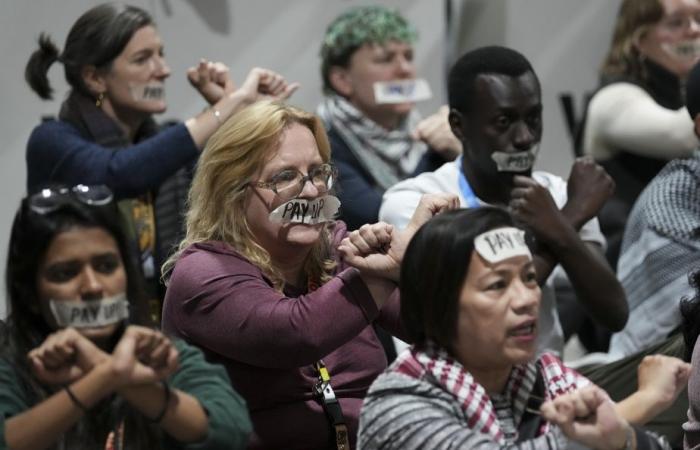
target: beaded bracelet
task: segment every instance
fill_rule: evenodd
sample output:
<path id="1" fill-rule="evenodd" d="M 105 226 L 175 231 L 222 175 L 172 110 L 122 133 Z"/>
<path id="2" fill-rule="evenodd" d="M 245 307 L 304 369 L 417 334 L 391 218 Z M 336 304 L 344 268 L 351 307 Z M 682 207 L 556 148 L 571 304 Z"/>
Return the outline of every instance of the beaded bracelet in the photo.
<path id="1" fill-rule="evenodd" d="M 72 402 L 83 412 L 86 413 L 88 412 L 88 408 L 81 402 L 73 392 L 70 387 L 71 386 L 65 385 L 64 389 Z"/>
<path id="2" fill-rule="evenodd" d="M 161 384 L 164 390 L 164 396 L 165 396 L 163 408 L 156 417 L 152 419 L 148 418 L 149 421 L 153 423 L 160 423 L 163 419 L 167 411 L 170 402 L 171 394 L 171 390 L 169 386 L 165 381 L 160 381 Z"/>

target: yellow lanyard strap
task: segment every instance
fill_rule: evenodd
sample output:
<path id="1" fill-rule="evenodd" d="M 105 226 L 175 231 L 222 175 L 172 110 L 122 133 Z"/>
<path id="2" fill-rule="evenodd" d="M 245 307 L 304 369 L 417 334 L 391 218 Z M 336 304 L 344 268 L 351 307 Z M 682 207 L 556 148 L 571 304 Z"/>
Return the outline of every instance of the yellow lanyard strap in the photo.
<path id="1" fill-rule="evenodd" d="M 329 420 L 335 435 L 336 446 L 338 450 L 349 450 L 348 429 L 343 415 L 341 406 L 336 397 L 330 382 L 331 380 L 330 375 L 322 360 L 320 360 L 314 365 L 319 375 L 319 380 L 313 388 L 321 400 L 325 412 Z"/>

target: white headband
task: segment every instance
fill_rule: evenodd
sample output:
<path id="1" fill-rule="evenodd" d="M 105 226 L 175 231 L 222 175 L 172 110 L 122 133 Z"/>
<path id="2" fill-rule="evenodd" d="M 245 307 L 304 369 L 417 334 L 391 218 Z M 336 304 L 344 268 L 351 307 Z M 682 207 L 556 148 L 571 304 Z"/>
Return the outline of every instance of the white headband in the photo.
<path id="1" fill-rule="evenodd" d="M 505 227 L 492 230 L 481 234 L 475 238 L 474 245 L 477 252 L 487 261 L 492 264 L 517 256 L 527 256 L 532 259 L 530 250 L 525 241 L 525 231 L 512 227 Z"/>

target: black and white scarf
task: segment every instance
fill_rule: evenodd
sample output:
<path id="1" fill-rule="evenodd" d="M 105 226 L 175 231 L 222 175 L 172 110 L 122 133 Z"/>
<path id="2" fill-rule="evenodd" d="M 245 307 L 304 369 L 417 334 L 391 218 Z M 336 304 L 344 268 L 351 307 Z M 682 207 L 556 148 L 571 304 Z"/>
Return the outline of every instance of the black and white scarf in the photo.
<path id="1" fill-rule="evenodd" d="M 412 110 L 407 117 L 403 119 L 397 128 L 393 130 L 387 130 L 368 118 L 343 97 L 336 95 L 326 97 L 317 109 L 317 113 L 324 121 L 328 129 L 335 129 L 343 139 L 362 166 L 373 178 L 376 183 L 385 190 L 412 174 L 416 168 L 421 158 L 428 148 L 424 142 L 415 140 L 411 137 L 411 132 L 421 119 L 416 111 Z"/>

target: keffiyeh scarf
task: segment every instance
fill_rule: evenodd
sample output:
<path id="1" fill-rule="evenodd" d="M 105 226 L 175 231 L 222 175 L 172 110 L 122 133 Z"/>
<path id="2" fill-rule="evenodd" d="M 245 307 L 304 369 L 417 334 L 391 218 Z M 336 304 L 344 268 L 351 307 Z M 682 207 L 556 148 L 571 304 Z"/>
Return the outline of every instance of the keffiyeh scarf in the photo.
<path id="1" fill-rule="evenodd" d="M 417 379 L 428 378 L 453 396 L 459 404 L 467 417 L 467 423 L 470 428 L 491 436 L 497 442 L 502 445 L 507 443 L 492 403 L 486 391 L 460 363 L 448 355 L 446 351 L 430 343 L 425 349 L 420 350 L 413 348 L 402 353 L 392 365 L 392 370 Z M 509 378 L 503 395 L 512 404 L 515 427 L 519 426 L 529 399 L 535 385 L 538 370 L 542 374 L 545 388 L 545 401 L 590 384 L 588 380 L 573 370 L 567 367 L 555 356 L 546 353 L 539 357 L 536 361 L 514 367 Z M 548 432 L 550 425 L 546 421 L 538 432 L 538 436 Z"/>
<path id="2" fill-rule="evenodd" d="M 335 129 L 345 142 L 365 170 L 370 173 L 376 183 L 385 190 L 413 173 L 423 155 L 427 150 L 427 146 L 424 142 L 414 140 L 410 134 L 420 120 L 419 114 L 413 110 L 395 130 L 387 130 L 368 118 L 343 97 L 337 95 L 327 96 L 317 109 L 317 113 L 325 122 L 327 129 Z"/>

